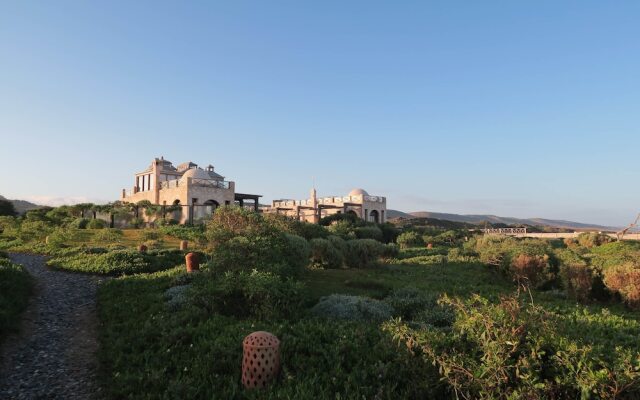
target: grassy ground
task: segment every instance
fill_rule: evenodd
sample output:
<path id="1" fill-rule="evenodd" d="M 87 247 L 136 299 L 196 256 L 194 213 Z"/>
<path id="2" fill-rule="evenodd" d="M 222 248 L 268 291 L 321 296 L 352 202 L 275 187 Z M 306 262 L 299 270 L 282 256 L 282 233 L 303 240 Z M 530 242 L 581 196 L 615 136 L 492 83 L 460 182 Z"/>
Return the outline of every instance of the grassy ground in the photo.
<path id="1" fill-rule="evenodd" d="M 8 333 L 15 330 L 18 326 L 21 312 L 26 308 L 32 288 L 32 280 L 30 276 L 22 266 L 12 263 L 0 253 L 0 343 Z"/>

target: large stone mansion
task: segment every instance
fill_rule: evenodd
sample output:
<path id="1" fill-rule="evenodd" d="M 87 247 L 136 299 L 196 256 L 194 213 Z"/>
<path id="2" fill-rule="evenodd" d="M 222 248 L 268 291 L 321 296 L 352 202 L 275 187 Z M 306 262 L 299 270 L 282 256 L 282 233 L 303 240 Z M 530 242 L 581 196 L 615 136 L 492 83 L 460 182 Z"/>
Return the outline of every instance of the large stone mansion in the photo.
<path id="1" fill-rule="evenodd" d="M 182 163 L 176 167 L 170 162 L 162 157 L 154 159 L 146 169 L 134 175 L 134 185 L 130 191 L 123 189 L 120 200 L 127 203 L 135 203 L 145 200 L 155 205 L 170 206 L 181 211 L 172 211 L 172 217 L 181 223 L 194 222 L 208 218 L 218 206 L 235 204 L 244 207 L 251 206 L 254 210 L 267 213 L 276 213 L 315 223 L 321 218 L 330 215 L 344 213 L 351 213 L 367 221 L 382 223 L 386 221 L 386 197 L 372 196 L 362 189 L 355 189 L 345 196 L 317 197 L 316 190 L 312 189 L 310 198 L 302 200 L 283 199 L 273 201 L 271 206 L 259 207 L 260 195 L 240 193 L 235 192 L 235 182 L 225 180 L 225 177 L 214 171 L 212 164 L 203 169 L 193 162 Z"/>

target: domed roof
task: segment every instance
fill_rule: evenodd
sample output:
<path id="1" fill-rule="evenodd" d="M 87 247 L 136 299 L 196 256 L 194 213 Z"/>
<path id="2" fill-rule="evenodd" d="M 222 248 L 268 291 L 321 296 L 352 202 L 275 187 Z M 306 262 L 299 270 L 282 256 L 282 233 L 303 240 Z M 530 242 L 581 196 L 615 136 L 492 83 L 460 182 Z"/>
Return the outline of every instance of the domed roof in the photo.
<path id="1" fill-rule="evenodd" d="M 352 190 L 351 190 L 348 195 L 351 196 L 356 196 L 363 195 L 367 196 L 369 195 L 364 189 L 360 188 L 356 188 Z"/>
<path id="2" fill-rule="evenodd" d="M 211 175 L 210 177 L 209 173 L 202 169 L 198 168 L 191 168 L 184 172 L 184 173 L 181 178 L 190 178 L 206 180 L 212 180 Z"/>

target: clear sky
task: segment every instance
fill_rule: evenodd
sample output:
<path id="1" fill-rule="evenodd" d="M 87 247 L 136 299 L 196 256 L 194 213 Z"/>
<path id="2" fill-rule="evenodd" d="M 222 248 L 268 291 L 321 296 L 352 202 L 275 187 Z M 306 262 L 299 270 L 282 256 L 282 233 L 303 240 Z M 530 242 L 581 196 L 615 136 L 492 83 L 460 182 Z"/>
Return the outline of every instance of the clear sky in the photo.
<path id="1" fill-rule="evenodd" d="M 57 199 L 104 201 L 117 200 L 122 188 L 133 186 L 133 174 L 161 155 L 177 164 L 189 160 L 204 165 L 211 163 L 243 192 L 263 194 L 266 201 L 276 198 L 305 198 L 314 179 L 320 195 L 342 194 L 361 186 L 372 194 L 388 196 L 388 208 L 461 213 L 490 213 L 503 216 L 560 218 L 595 223 L 625 225 L 640 211 L 640 2 L 634 1 L 414 1 L 295 1 L 160 2 L 126 1 L 7 1 L 0 3 L 0 195 L 53 202 Z"/>

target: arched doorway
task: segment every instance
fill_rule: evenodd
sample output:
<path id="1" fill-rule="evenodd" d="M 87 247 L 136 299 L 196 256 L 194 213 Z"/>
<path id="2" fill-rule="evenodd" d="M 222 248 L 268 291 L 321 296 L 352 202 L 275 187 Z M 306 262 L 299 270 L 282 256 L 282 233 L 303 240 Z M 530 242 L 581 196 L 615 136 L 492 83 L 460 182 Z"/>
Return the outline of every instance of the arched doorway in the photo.
<path id="1" fill-rule="evenodd" d="M 380 219 L 379 216 L 379 212 L 376 210 L 371 210 L 370 215 L 370 221 L 372 222 L 379 223 Z"/>
<path id="2" fill-rule="evenodd" d="M 219 206 L 219 204 L 217 201 L 213 200 L 208 200 L 204 202 L 205 210 L 205 211 L 207 215 L 212 215 Z"/>
<path id="3" fill-rule="evenodd" d="M 182 216 L 182 207 L 181 203 L 179 199 L 177 199 L 173 201 L 171 209 L 172 209 L 171 215 L 171 219 L 172 219 L 178 222 L 181 222 Z"/>

